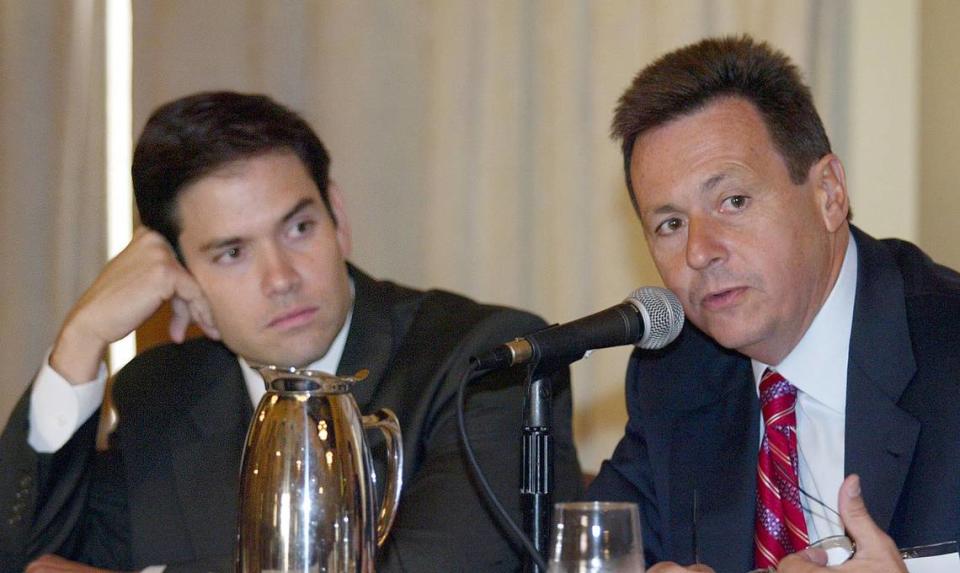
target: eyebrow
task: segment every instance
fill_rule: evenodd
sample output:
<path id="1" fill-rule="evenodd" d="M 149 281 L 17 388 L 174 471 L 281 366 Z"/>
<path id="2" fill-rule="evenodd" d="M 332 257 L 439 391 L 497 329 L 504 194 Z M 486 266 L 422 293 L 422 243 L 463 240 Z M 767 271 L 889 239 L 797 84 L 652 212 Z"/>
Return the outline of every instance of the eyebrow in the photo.
<path id="1" fill-rule="evenodd" d="M 302 211 L 316 203 L 316 199 L 312 198 L 303 198 L 291 209 L 284 216 L 281 220 L 281 223 L 287 223 L 298 214 Z"/>
<path id="2" fill-rule="evenodd" d="M 728 173 L 719 173 L 710 177 L 700 185 L 700 193 L 706 193 L 713 190 L 728 177 Z M 671 213 L 675 212 L 679 210 L 674 204 L 668 203 L 652 211 L 651 214 L 656 215 Z"/>
<path id="3" fill-rule="evenodd" d="M 244 238 L 240 237 L 231 237 L 223 239 L 216 239 L 204 244 L 199 248 L 200 252 L 204 252 L 237 246 L 244 242 Z M 286 224 L 304 210 L 312 206 L 316 203 L 316 199 L 312 198 L 303 198 L 281 218 L 281 225 Z"/>
<path id="4" fill-rule="evenodd" d="M 719 173 L 714 175 L 709 178 L 702 184 L 700 189 L 702 194 L 703 193 L 710 191 L 716 188 L 721 182 L 727 178 L 727 173 Z"/>

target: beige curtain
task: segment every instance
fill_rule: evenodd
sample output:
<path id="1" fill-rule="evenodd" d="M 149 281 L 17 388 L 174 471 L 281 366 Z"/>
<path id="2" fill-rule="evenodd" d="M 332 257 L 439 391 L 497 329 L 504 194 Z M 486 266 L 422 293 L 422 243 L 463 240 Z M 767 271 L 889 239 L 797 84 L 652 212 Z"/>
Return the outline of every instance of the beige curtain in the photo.
<path id="1" fill-rule="evenodd" d="M 76 0 L 71 2 L 0 0 L 0 157 L 0 249 L 2 296 L 0 307 L 0 423 L 4 423 L 13 406 L 34 373 L 72 303 L 91 282 L 105 261 L 104 202 L 104 146 L 103 5 L 102 1 Z"/>
<path id="2" fill-rule="evenodd" d="M 422 287 L 442 286 L 485 300 L 533 309 L 554 321 L 566 321 L 616 303 L 638 285 L 658 283 L 624 187 L 618 147 L 606 137 L 613 105 L 636 71 L 664 51 L 706 35 L 749 32 L 786 49 L 806 71 L 836 142 L 843 146 L 846 98 L 842 89 L 849 15 L 847 3 L 810 1 L 560 1 L 283 2 L 218 0 L 149 2 L 135 1 L 135 125 L 141 125 L 150 109 L 165 100 L 194 90 L 221 88 L 266 91 L 303 112 L 312 121 L 333 155 L 333 175 L 344 189 L 355 232 L 355 262 L 376 275 Z M 575 367 L 576 430 L 584 466 L 595 469 L 622 433 L 625 418 L 622 383 L 627 349 L 603 351 Z"/>
<path id="3" fill-rule="evenodd" d="M 355 262 L 374 274 L 420 287 L 442 286 L 483 300 L 533 309 L 553 321 L 566 321 L 617 303 L 636 286 L 658 282 L 624 188 L 618 148 L 607 136 L 613 105 L 636 71 L 664 51 L 706 35 L 749 32 L 786 49 L 807 72 L 835 142 L 841 150 L 847 139 L 845 77 L 850 14 L 848 2 L 742 0 L 712 1 L 592 0 L 492 1 L 453 0 L 325 2 L 254 0 L 134 0 L 134 127 L 137 133 L 151 110 L 164 101 L 196 90 L 224 88 L 266 92 L 304 113 L 332 151 L 334 176 L 344 189 L 355 236 Z M 98 4 L 0 1 L 3 38 L 2 156 L 5 265 L 3 316 L 3 363 L 20 369 L 5 377 L 9 408 L 51 340 L 65 308 L 100 265 L 101 108 L 99 28 Z M 622 380 L 628 349 L 601 351 L 575 367 L 576 432 L 585 468 L 595 469 L 621 435 L 625 419 Z"/>

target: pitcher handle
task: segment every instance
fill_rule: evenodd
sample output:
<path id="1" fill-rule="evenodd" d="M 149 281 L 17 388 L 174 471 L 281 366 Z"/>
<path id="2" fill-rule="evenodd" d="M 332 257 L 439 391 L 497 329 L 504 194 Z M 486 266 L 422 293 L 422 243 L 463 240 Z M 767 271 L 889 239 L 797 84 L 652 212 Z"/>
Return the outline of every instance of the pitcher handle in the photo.
<path id="1" fill-rule="evenodd" d="M 384 408 L 372 414 L 361 417 L 365 429 L 378 428 L 385 437 L 387 449 L 387 466 L 388 472 L 386 490 L 383 499 L 383 503 L 378 514 L 377 533 L 377 541 L 378 547 L 383 545 L 388 535 L 395 517 L 400 498 L 403 478 L 403 447 L 399 422 L 395 414 L 390 409 Z"/>

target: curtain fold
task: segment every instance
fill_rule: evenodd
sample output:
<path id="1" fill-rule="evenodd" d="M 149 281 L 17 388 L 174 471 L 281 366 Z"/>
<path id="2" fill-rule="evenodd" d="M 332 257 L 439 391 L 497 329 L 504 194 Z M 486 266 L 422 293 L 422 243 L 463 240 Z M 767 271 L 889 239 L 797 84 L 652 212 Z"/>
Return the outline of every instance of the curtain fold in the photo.
<path id="1" fill-rule="evenodd" d="M 375 274 L 422 287 L 441 286 L 485 300 L 533 309 L 553 321 L 566 321 L 616 303 L 639 285 L 659 283 L 625 190 L 619 148 L 607 138 L 613 105 L 635 73 L 659 54 L 706 35 L 749 32 L 786 50 L 808 74 L 832 133 L 844 141 L 843 60 L 848 27 L 845 3 L 750 0 L 639 1 L 633 0 L 510 1 L 426 0 L 418 2 L 284 3 L 218 0 L 198 4 L 181 0 L 160 3 L 137 0 L 135 6 L 135 117 L 141 118 L 163 100 L 198 89 L 225 88 L 265 91 L 305 113 L 331 151 L 333 176 L 342 186 L 355 233 L 355 262 Z M 602 352 L 574 367 L 577 435 L 585 467 L 595 468 L 620 437 L 625 419 L 622 382 L 628 348 Z"/>
<path id="2" fill-rule="evenodd" d="M 785 49 L 806 72 L 835 142 L 845 142 L 845 72 L 850 14 L 846 2 L 739 0 L 589 0 L 351 2 L 244 0 L 134 0 L 134 128 L 137 133 L 154 107 L 172 98 L 206 88 L 265 92 L 303 113 L 331 150 L 333 176 L 343 189 L 354 230 L 355 262 L 375 275 L 422 287 L 441 286 L 484 300 L 532 309 L 553 321 L 566 321 L 617 303 L 638 285 L 659 283 L 625 190 L 619 147 L 607 137 L 615 100 L 639 69 L 662 53 L 706 35 L 749 32 Z M 102 226 L 93 211 L 102 204 L 101 110 L 102 92 L 100 2 L 24 2 L 0 0 L 3 76 L 0 115 L 5 153 L 1 156 L 4 260 L 12 271 L 4 279 L 3 346 L 5 370 L 10 407 L 54 335 L 63 313 L 101 266 Z M 628 349 L 605 350 L 575 366 L 576 431 L 585 468 L 595 468 L 611 450 L 625 423 L 622 382 Z"/>
<path id="3" fill-rule="evenodd" d="M 96 275 L 105 261 L 104 188 L 104 131 L 103 2 L 99 0 L 77 0 L 73 2 L 1 0 L 0 5 L 0 137 L 0 258 L 4 265 L 0 311 L 0 363 L 2 367 L 2 391 L 0 395 L 0 423 L 4 423 L 18 396 L 30 381 L 70 307 Z"/>

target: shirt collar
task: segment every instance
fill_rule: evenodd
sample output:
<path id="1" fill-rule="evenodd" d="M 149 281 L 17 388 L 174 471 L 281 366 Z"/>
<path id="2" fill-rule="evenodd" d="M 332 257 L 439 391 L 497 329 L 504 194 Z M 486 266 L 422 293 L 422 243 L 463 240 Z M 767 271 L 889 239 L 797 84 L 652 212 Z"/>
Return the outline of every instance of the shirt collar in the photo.
<path id="1" fill-rule="evenodd" d="M 857 281 L 858 256 L 854 236 L 850 235 L 842 266 L 836 282 L 830 294 L 801 340 L 777 366 L 771 366 L 755 360 L 751 360 L 756 384 L 758 388 L 763 372 L 768 366 L 774 369 L 798 389 L 828 407 L 840 413 L 845 411 L 848 359 Z"/>
<path id="2" fill-rule="evenodd" d="M 324 356 L 310 364 L 307 369 L 320 371 L 336 375 L 344 350 L 348 332 L 352 322 L 353 306 L 352 304 L 343 324 Z M 260 374 L 251 367 L 244 358 L 238 355 L 238 359 L 248 393 L 255 408 L 266 391 L 264 382 Z M 354 297 L 355 303 L 355 289 L 352 276 L 350 280 L 351 293 Z"/>

